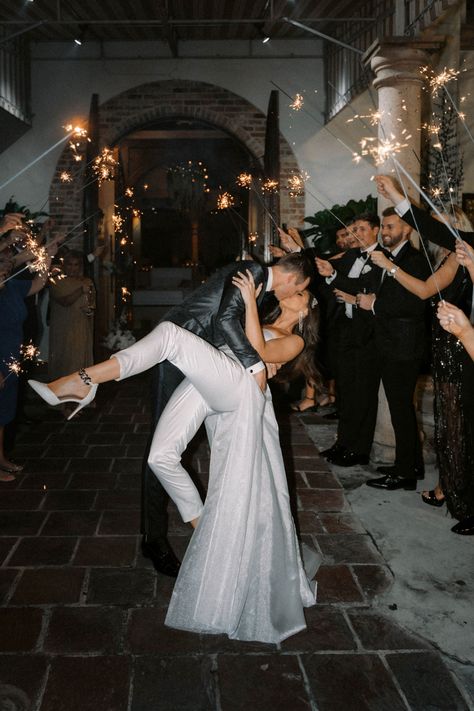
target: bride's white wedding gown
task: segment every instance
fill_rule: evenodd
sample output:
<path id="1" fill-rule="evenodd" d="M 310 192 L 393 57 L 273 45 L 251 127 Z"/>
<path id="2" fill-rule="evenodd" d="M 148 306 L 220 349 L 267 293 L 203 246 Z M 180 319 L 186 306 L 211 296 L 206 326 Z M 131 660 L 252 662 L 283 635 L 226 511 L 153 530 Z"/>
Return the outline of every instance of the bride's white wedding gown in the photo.
<path id="1" fill-rule="evenodd" d="M 233 639 L 278 643 L 306 627 L 303 608 L 315 604 L 315 583 L 308 580 L 316 571 L 319 557 L 306 549 L 307 572 L 303 566 L 291 511 L 286 477 L 270 390 L 263 394 L 252 377 L 231 354 L 217 350 L 192 333 L 166 321 L 132 347 L 115 355 L 121 364 L 121 379 L 149 367 L 148 362 L 168 359 L 185 374 L 186 379 L 176 390 L 160 419 L 150 453 L 150 465 L 177 504 L 185 521 L 199 515 L 199 523 L 193 534 L 176 581 L 165 622 L 167 626 L 200 633 L 224 633 Z M 168 447 L 167 432 L 173 432 L 185 411 L 185 422 L 193 421 L 187 437 L 197 430 L 204 417 L 211 447 L 208 491 L 204 507 L 192 482 L 180 464 L 160 466 L 160 451 Z M 195 406 L 195 397 L 206 400 L 196 419 L 186 404 Z M 137 351 L 146 340 L 149 354 L 137 356 Z M 264 331 L 266 340 L 275 336 L 271 331 Z"/>

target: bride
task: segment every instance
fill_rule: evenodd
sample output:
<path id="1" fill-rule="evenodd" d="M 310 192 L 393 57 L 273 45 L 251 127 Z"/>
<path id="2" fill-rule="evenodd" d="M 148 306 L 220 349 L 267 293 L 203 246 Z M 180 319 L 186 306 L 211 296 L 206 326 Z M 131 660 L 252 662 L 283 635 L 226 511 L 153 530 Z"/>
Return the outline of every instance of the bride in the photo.
<path id="1" fill-rule="evenodd" d="M 304 569 L 290 508 L 288 488 L 269 387 L 264 393 L 226 346 L 218 350 L 196 335 L 170 322 L 162 322 L 148 335 L 130 347 L 115 354 L 108 360 L 46 385 L 30 379 L 30 384 L 50 405 L 72 400 L 82 407 L 94 398 L 98 384 L 112 380 L 121 380 L 141 372 L 166 359 L 178 367 L 186 375 L 159 419 L 150 450 L 149 465 L 177 506 L 182 518 L 195 528 L 175 585 L 165 622 L 168 626 L 200 633 L 224 633 L 233 639 L 277 643 L 306 627 L 303 608 L 315 604 L 315 583 L 309 583 L 317 568 L 317 555 L 307 549 L 305 555 L 308 571 Z M 315 379 L 314 352 L 317 336 L 318 313 L 315 301 L 306 289 L 282 301 L 261 329 L 256 304 L 257 293 L 251 272 L 235 275 L 232 283 L 240 289 L 245 305 L 245 334 L 264 362 L 277 364 L 280 379 L 296 373 Z M 196 431 L 204 419 L 211 448 L 208 492 L 204 506 L 196 487 L 180 463 L 190 431 Z"/>

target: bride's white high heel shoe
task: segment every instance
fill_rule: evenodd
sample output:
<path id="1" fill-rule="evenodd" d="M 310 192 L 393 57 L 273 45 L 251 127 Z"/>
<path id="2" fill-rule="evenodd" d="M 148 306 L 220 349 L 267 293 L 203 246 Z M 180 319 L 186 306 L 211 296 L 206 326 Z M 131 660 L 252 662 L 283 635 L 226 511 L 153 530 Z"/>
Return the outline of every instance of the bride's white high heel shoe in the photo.
<path id="1" fill-rule="evenodd" d="M 79 373 L 81 379 L 91 388 L 88 394 L 83 399 L 73 398 L 58 398 L 46 384 L 35 380 L 28 380 L 28 383 L 41 398 L 50 405 L 55 406 L 69 402 L 77 403 L 78 405 L 67 418 L 67 421 L 71 419 L 82 409 L 88 405 L 94 400 L 98 386 L 97 384 L 93 384 L 89 377 L 83 369 Z"/>

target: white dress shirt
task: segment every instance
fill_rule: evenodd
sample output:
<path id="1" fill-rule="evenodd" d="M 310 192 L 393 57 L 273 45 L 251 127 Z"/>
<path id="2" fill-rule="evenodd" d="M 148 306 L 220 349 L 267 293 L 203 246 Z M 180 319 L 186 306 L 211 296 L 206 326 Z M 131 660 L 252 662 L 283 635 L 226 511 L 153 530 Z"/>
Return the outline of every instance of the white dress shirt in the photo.
<path id="1" fill-rule="evenodd" d="M 376 248 L 378 243 L 376 241 L 373 245 L 363 250 L 361 249 L 362 254 L 355 260 L 348 274 L 348 278 L 358 278 L 362 273 L 369 257 L 370 253 Z M 353 315 L 353 305 L 351 304 L 345 303 L 345 313 L 346 317 L 352 319 Z M 337 275 L 336 269 L 331 276 L 326 278 L 326 283 L 330 285 Z"/>

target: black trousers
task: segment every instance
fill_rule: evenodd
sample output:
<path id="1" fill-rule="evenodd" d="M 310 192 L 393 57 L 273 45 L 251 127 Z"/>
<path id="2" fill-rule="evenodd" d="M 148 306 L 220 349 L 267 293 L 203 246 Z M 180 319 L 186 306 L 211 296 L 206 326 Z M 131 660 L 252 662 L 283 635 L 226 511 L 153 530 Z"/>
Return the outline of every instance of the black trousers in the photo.
<path id="1" fill-rule="evenodd" d="M 349 451 L 364 455 L 369 455 L 371 450 L 375 427 L 378 403 L 378 390 L 380 378 L 377 367 L 377 359 L 373 337 L 362 341 L 359 324 L 345 317 L 340 324 L 337 346 L 337 359 L 336 376 L 339 420 L 337 438 L 338 443 Z"/>
<path id="2" fill-rule="evenodd" d="M 396 360 L 380 357 L 378 361 L 381 377 L 388 403 L 393 428 L 395 436 L 395 468 L 398 475 L 411 478 L 415 475 L 415 467 L 421 467 L 423 463 L 422 452 L 414 403 L 414 395 L 418 376 L 421 366 L 421 359 L 407 360 Z"/>
<path id="3" fill-rule="evenodd" d="M 168 529 L 168 518 L 167 509 L 169 497 L 157 478 L 148 465 L 148 459 L 151 443 L 157 423 L 166 405 L 177 387 L 184 378 L 180 370 L 165 360 L 153 368 L 152 375 L 152 419 L 153 425 L 145 452 L 142 469 L 141 526 L 141 531 L 147 540 L 156 542 L 165 548 Z"/>

